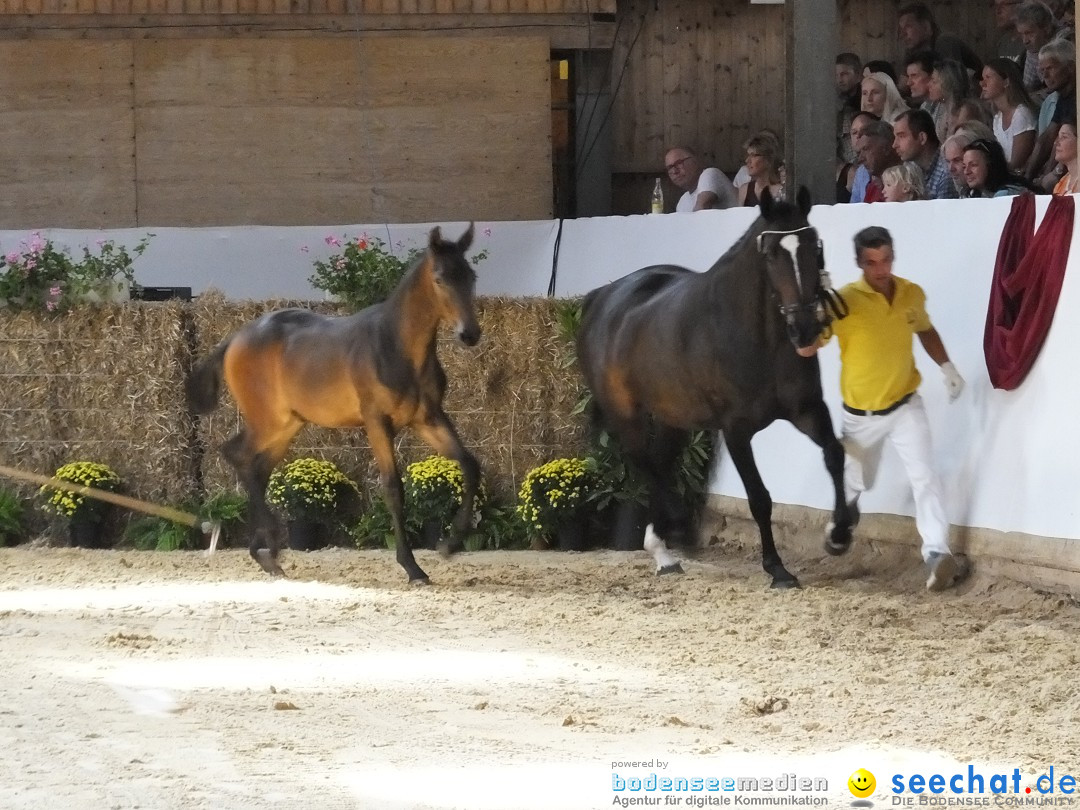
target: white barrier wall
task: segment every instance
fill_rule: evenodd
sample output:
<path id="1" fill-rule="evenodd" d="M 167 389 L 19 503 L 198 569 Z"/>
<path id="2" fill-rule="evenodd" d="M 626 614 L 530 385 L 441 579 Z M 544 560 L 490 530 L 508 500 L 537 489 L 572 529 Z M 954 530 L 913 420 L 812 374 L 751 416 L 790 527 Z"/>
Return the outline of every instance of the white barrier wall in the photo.
<path id="1" fill-rule="evenodd" d="M 852 246 L 853 233 L 871 224 L 888 226 L 896 241 L 896 272 L 924 286 L 932 319 L 968 385 L 958 402 L 948 405 L 938 369 L 916 345 L 916 353 L 952 522 L 962 525 L 1052 537 L 1080 538 L 1076 492 L 1080 492 L 1080 423 L 1075 416 L 1080 384 L 1072 348 L 1080 345 L 1080 286 L 1075 276 L 1076 242 L 1070 259 L 1055 321 L 1038 361 L 1018 391 L 1004 392 L 991 389 L 982 356 L 982 334 L 998 239 L 1010 209 L 1011 199 L 890 204 L 817 206 L 810 215 L 825 243 L 826 262 L 837 287 L 858 277 Z M 232 298 L 320 298 L 307 283 L 312 261 L 337 252 L 324 238 L 369 234 L 403 250 L 424 242 L 429 226 L 358 225 L 350 228 L 283 227 L 125 230 L 100 232 L 45 230 L 55 242 L 77 247 L 103 237 L 133 244 L 149 230 L 156 235 L 137 265 L 137 280 L 144 285 L 191 286 L 196 294 L 214 286 Z M 664 215 L 565 220 L 559 244 L 556 295 L 575 296 L 650 263 L 675 263 L 703 271 L 741 235 L 757 213 L 749 209 Z M 491 255 L 478 269 L 481 295 L 545 295 L 559 226 L 557 221 L 477 223 L 476 249 L 487 248 Z M 817 448 L 786 423 L 778 423 L 756 437 L 754 445 L 765 482 L 777 502 L 831 508 L 830 486 Z M 887 453 L 876 487 L 862 500 L 863 511 L 912 515 L 912 499 L 898 461 Z M 838 429 L 840 422 L 838 350 L 834 344 L 820 352 L 824 387 Z M 715 493 L 744 497 L 743 487 L 728 459 L 722 459 L 711 486 Z M 27 233 L 0 231 L 0 250 L 11 251 Z M 444 223 L 444 236 L 457 237 L 465 223 Z M 1049 198 L 1040 198 L 1037 217 L 1040 222 Z"/>

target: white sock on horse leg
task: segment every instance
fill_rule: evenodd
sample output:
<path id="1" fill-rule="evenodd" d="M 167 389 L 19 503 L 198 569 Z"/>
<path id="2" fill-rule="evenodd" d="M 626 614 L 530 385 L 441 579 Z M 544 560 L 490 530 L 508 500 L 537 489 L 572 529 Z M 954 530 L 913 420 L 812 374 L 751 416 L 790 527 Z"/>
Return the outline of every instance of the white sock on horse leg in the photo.
<path id="1" fill-rule="evenodd" d="M 654 558 L 656 562 L 658 571 L 675 566 L 680 564 L 680 560 L 670 553 L 664 540 L 655 533 L 652 523 L 646 527 L 644 539 L 644 547 Z"/>

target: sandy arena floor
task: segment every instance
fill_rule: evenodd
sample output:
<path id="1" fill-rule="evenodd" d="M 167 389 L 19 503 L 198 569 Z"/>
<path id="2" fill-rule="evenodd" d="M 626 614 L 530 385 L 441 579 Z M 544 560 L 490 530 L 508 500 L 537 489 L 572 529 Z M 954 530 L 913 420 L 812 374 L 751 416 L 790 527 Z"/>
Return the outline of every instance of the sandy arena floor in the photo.
<path id="1" fill-rule="evenodd" d="M 410 589 L 390 553 L 343 550 L 284 555 L 288 580 L 271 580 L 240 550 L 216 554 L 18 548 L 0 550 L 0 806 L 6 810 L 145 808 L 430 808 L 583 810 L 613 806 L 612 775 L 775 775 L 828 777 L 830 807 L 852 806 L 845 779 L 859 766 L 877 772 L 876 807 L 888 806 L 891 773 L 937 768 L 946 774 L 975 766 L 1025 772 L 1026 785 L 1051 766 L 1080 777 L 1080 609 L 1070 600 L 976 577 L 956 593 L 926 594 L 916 559 L 864 549 L 843 560 L 788 558 L 806 587 L 800 592 L 772 592 L 754 557 L 738 549 L 713 549 L 687 565 L 687 576 L 656 578 L 644 553 L 484 552 L 444 561 L 428 551 L 417 554 L 435 585 Z M 612 764 L 634 759 L 654 760 L 642 770 Z"/>

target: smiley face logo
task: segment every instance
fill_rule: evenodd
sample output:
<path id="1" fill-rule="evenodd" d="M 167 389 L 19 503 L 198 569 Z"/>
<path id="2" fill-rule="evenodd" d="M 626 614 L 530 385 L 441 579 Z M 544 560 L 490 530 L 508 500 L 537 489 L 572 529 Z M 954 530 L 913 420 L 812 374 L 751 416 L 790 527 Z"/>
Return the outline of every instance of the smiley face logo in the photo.
<path id="1" fill-rule="evenodd" d="M 876 780 L 873 774 L 864 768 L 860 768 L 849 777 L 848 786 L 851 793 L 858 798 L 864 798 L 872 794 L 876 786 Z"/>

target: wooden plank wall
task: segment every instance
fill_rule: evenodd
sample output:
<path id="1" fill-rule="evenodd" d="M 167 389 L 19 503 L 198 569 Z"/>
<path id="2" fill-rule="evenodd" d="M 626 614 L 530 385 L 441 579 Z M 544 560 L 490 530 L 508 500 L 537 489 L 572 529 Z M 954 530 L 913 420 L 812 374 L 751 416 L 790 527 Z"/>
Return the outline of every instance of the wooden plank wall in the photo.
<path id="1" fill-rule="evenodd" d="M 379 39 L 363 42 L 307 38 L 281 39 L 5 43 L 0 48 L 0 131 L 7 136 L 9 159 L 0 170 L 6 192 L 0 205 L 0 228 L 343 223 L 349 222 L 542 219 L 551 216 L 549 46 L 545 39 L 455 37 L 423 40 Z"/>
<path id="2" fill-rule="evenodd" d="M 62 224 L 132 224 L 135 207 L 135 131 L 131 75 L 132 65 L 131 47 L 124 43 L 73 43 L 44 49 L 32 46 L 0 47 L 0 138 L 4 142 L 5 160 L 0 163 L 0 185 L 6 190 L 0 197 L 0 227 L 44 227 Z"/>
<path id="3" fill-rule="evenodd" d="M 618 88 L 613 114 L 614 143 L 614 172 L 647 184 L 644 196 L 635 185 L 629 210 L 643 210 L 652 178 L 661 172 L 664 148 L 677 143 L 694 147 L 710 163 L 732 173 L 741 165 L 743 141 L 762 126 L 784 131 L 784 6 L 751 4 L 741 0 L 620 0 L 612 65 L 612 86 Z M 904 0 L 840 0 L 840 49 L 856 51 L 863 59 L 899 59 L 900 48 L 896 38 L 896 12 Z M 992 9 L 985 0 L 928 0 L 943 30 L 964 37 L 980 54 L 994 51 Z"/>
<path id="4" fill-rule="evenodd" d="M 0 0 L 0 14 L 294 14 L 502 14 L 615 13 L 617 0 Z"/>

